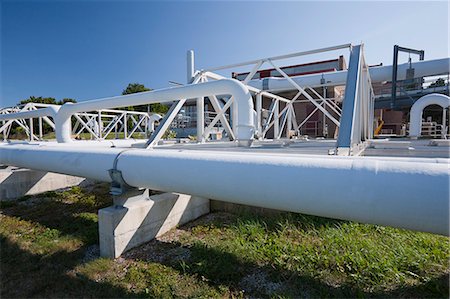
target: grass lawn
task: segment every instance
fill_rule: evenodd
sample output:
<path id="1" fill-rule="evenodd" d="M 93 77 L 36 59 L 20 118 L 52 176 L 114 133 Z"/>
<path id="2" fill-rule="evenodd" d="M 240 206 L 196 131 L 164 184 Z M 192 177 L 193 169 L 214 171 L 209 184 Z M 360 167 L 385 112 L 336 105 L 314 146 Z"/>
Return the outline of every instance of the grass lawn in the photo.
<path id="1" fill-rule="evenodd" d="M 107 185 L 97 185 L 86 190 L 77 187 L 61 192 L 50 192 L 34 197 L 26 197 L 16 202 L 1 202 L 0 225 L 1 252 L 0 257 L 1 276 L 0 297 L 144 297 L 161 298 L 184 297 L 222 298 L 247 297 L 307 298 L 314 297 L 391 297 L 412 298 L 449 297 L 449 238 L 397 229 L 288 213 L 278 213 L 261 215 L 244 212 L 239 215 L 220 212 L 212 213 L 186 225 L 173 230 L 161 237 L 129 252 L 115 260 L 98 258 L 97 210 L 111 204 Z"/>

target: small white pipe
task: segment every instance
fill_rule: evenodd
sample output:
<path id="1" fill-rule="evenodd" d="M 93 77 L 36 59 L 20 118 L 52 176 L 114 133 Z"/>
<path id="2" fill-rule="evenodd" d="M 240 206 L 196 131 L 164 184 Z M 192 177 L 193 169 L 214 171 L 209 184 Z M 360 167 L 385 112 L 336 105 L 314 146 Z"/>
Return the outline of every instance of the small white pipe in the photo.
<path id="1" fill-rule="evenodd" d="M 78 103 L 65 103 L 60 109 L 55 120 L 56 128 L 56 136 L 58 142 L 71 142 L 71 123 L 70 119 L 71 115 L 79 112 L 100 110 L 127 105 L 139 105 L 162 102 L 171 102 L 177 100 L 201 97 L 211 95 L 222 95 L 226 94 L 231 95 L 235 98 L 238 116 L 238 121 L 236 137 L 241 142 L 250 142 L 253 138 L 254 131 L 253 112 L 253 102 L 249 90 L 240 82 L 233 79 L 226 79 L 215 81 L 189 85 L 145 92 L 122 96 L 106 98 Z"/>
<path id="2" fill-rule="evenodd" d="M 430 94 L 422 97 L 415 102 L 411 108 L 410 113 L 410 121 L 409 136 L 412 138 L 418 138 L 421 134 L 423 109 L 430 105 L 438 105 L 445 109 L 450 106 L 450 97 L 442 94 Z"/>
<path id="3" fill-rule="evenodd" d="M 150 126 L 150 130 L 152 133 L 155 129 L 155 123 L 156 121 L 160 121 L 163 117 L 159 114 L 155 114 L 157 113 L 153 114 L 149 117 Z"/>
<path id="4" fill-rule="evenodd" d="M 54 118 L 58 112 L 60 106 L 48 106 L 48 107 L 35 110 L 25 111 L 14 113 L 4 114 L 0 114 L 0 120 L 11 120 L 20 119 L 35 118 L 47 116 Z"/>
<path id="5" fill-rule="evenodd" d="M 202 143 L 204 143 L 205 139 L 204 133 L 205 131 L 205 121 L 204 114 L 205 116 L 204 105 L 204 97 L 198 97 L 196 100 L 196 116 L 197 124 L 196 122 L 197 128 L 197 142 Z"/>
<path id="6" fill-rule="evenodd" d="M 189 50 L 188 52 L 187 50 L 187 84 L 193 83 L 192 82 L 194 76 L 195 68 L 194 56 L 194 52 L 193 50 Z"/>

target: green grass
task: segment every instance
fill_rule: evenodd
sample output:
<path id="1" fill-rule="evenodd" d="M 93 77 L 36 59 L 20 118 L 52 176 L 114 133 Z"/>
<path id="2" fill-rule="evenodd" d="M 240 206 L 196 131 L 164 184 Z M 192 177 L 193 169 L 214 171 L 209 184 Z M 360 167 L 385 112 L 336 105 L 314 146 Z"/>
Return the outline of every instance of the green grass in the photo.
<path id="1" fill-rule="evenodd" d="M 0 266 L 1 274 L 0 297 L 92 297 L 193 298 L 217 298 L 266 297 L 286 298 L 335 297 L 420 298 L 448 298 L 449 250 L 449 239 L 445 237 L 390 228 L 288 213 L 270 213 L 262 214 L 247 212 L 236 214 L 216 212 L 170 232 L 163 236 L 128 252 L 116 260 L 98 258 L 97 210 L 111 204 L 107 185 L 98 185 L 88 191 L 77 187 L 61 192 L 50 192 L 37 196 L 28 196 L 9 204 L 2 203 L 0 217 L 0 237 L 1 245 Z"/>

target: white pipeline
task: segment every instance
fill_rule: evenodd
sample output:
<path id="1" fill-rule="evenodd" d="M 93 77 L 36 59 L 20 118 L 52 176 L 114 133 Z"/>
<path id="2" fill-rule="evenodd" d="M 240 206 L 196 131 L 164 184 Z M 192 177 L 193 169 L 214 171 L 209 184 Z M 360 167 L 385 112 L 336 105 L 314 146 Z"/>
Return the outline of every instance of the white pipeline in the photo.
<path id="1" fill-rule="evenodd" d="M 248 141 L 252 139 L 254 134 L 253 109 L 253 103 L 252 98 L 247 88 L 239 81 L 232 79 L 228 79 L 211 82 L 207 82 L 145 92 L 122 96 L 106 98 L 82 102 L 76 104 L 68 103 L 64 104 L 60 109 L 55 120 L 56 129 L 56 137 L 58 142 L 71 142 L 71 123 L 70 119 L 71 115 L 79 112 L 92 111 L 110 108 L 121 107 L 125 102 L 127 106 L 133 106 L 154 103 L 172 102 L 178 100 L 208 96 L 213 95 L 230 95 L 234 97 L 236 102 L 238 113 L 238 122 L 236 134 L 238 141 Z"/>
<path id="2" fill-rule="evenodd" d="M 341 85 L 345 85 L 347 76 L 347 70 L 342 71 L 328 72 L 323 73 L 298 76 L 291 77 L 298 85 L 303 86 L 316 87 L 326 85 L 332 86 Z M 412 63 L 412 68 L 414 68 L 414 76 L 417 77 L 431 76 L 449 73 L 450 65 L 450 57 L 441 59 L 422 61 Z M 250 86 L 263 90 L 280 91 L 290 90 L 294 89 L 293 85 L 284 78 L 268 77 L 269 78 L 251 80 L 249 83 Z M 373 82 L 377 82 L 392 81 L 392 65 L 385 66 L 371 67 L 369 70 L 372 83 Z M 408 63 L 398 65 L 398 74 L 397 79 L 402 80 L 406 79 L 406 70 L 411 67 Z"/>
<path id="3" fill-rule="evenodd" d="M 179 192 L 223 201 L 334 218 L 398 227 L 446 235 L 449 235 L 449 193 L 448 184 L 450 176 L 447 159 L 392 159 L 355 157 L 278 155 L 242 153 L 170 150 L 112 149 L 99 149 L 34 147 L 29 145 L 0 146 L 0 163 L 74 175 L 110 182 L 108 171 L 116 165 L 126 183 L 133 187 L 148 188 L 162 191 Z"/>
<path id="4" fill-rule="evenodd" d="M 71 135 L 72 129 L 71 116 L 76 113 L 93 111 L 128 106 L 134 106 L 155 103 L 171 102 L 191 98 L 202 98 L 207 96 L 220 95 L 231 95 L 234 99 L 235 106 L 232 108 L 237 110 L 237 122 L 235 135 L 240 143 L 247 143 L 251 141 L 255 132 L 253 116 L 253 103 L 251 95 L 247 87 L 237 80 L 231 79 L 224 79 L 216 81 L 194 84 L 183 86 L 138 93 L 129 95 L 106 98 L 76 103 L 67 103 L 59 107 L 52 106 L 38 110 L 7 114 L 0 115 L 0 120 L 20 119 L 47 116 L 54 118 L 56 136 L 57 142 L 66 143 L 72 142 Z"/>

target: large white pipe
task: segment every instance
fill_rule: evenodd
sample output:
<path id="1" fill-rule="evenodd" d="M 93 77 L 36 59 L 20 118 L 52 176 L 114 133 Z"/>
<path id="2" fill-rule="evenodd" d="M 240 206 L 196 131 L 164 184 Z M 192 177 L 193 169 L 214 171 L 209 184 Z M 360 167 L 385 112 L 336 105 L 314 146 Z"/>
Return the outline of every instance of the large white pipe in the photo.
<path id="1" fill-rule="evenodd" d="M 253 112 L 253 102 L 249 90 L 240 82 L 233 79 L 225 79 L 216 81 L 189 85 L 145 92 L 122 96 L 106 98 L 76 103 L 65 103 L 60 109 L 55 119 L 56 131 L 56 137 L 58 142 L 71 142 L 71 123 L 70 119 L 71 115 L 79 112 L 92 111 L 116 107 L 141 105 L 159 102 L 171 102 L 177 100 L 201 97 L 213 95 L 232 95 L 235 99 L 238 108 L 238 122 L 236 136 L 239 141 L 244 142 L 252 140 L 254 132 Z"/>
<path id="2" fill-rule="evenodd" d="M 242 153 L 165 150 L 124 150 L 113 149 L 49 148 L 20 145 L 10 146 L 0 146 L 0 163 L 81 176 L 109 182 L 108 170 L 113 168 L 114 160 L 125 182 L 131 186 L 159 190 L 185 193 L 230 202 L 341 219 L 399 227 L 445 235 L 449 234 L 449 159 L 393 159 L 354 157 L 277 155 Z"/>
<path id="3" fill-rule="evenodd" d="M 438 105 L 445 109 L 450 107 L 450 97 L 442 94 L 430 94 L 422 97 L 415 102 L 412 106 L 410 112 L 410 123 L 409 136 L 415 138 L 419 137 L 421 135 L 423 110 L 430 105 Z"/>
<path id="4" fill-rule="evenodd" d="M 124 149 L 111 148 L 107 149 L 101 147 L 51 146 L 44 146 L 37 144 L 33 145 L 31 144 L 23 145 L 4 145 L 0 146 L 0 164 L 27 168 L 37 170 L 47 171 L 83 177 L 106 182 L 111 182 L 108 170 L 113 168 L 114 161 L 117 156 Z"/>
<path id="5" fill-rule="evenodd" d="M 323 73 L 298 76 L 291 77 L 295 82 L 301 86 L 305 86 L 314 87 L 326 85 L 334 86 L 339 85 L 345 85 L 347 76 L 347 70 L 342 71 L 328 72 Z M 412 66 L 415 70 L 415 77 L 420 77 L 444 74 L 449 73 L 450 65 L 450 57 L 441 59 L 422 61 L 412 63 Z M 284 78 L 270 77 L 262 79 L 255 79 L 250 81 L 249 85 L 258 89 L 276 91 L 284 91 L 294 89 L 293 85 Z M 371 67 L 369 70 L 372 82 L 377 82 L 392 81 L 392 65 L 387 66 Z M 402 80 L 406 79 L 406 70 L 411 67 L 409 63 L 407 63 L 398 65 L 398 74 L 397 79 Z M 323 80 L 326 84 L 321 84 Z"/>

